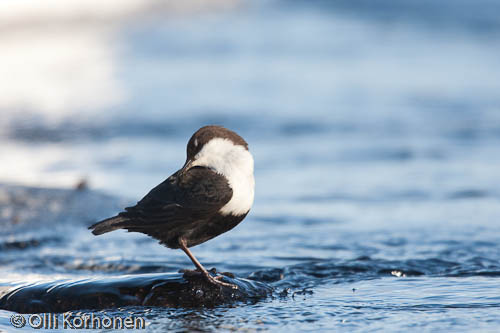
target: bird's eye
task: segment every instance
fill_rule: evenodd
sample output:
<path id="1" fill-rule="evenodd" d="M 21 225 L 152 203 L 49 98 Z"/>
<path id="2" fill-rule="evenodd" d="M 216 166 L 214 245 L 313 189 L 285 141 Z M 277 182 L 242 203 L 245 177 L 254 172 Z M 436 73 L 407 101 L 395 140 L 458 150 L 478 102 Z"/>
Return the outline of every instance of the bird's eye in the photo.
<path id="1" fill-rule="evenodd" d="M 196 147 L 198 146 L 198 142 L 197 139 L 195 139 L 193 145 L 194 143 L 195 148 Z"/>

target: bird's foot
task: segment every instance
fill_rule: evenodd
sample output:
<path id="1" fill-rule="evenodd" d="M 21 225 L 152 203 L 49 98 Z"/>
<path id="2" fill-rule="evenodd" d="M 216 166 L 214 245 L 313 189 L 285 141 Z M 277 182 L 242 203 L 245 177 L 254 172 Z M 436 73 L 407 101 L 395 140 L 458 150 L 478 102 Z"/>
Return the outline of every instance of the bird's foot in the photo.
<path id="1" fill-rule="evenodd" d="M 218 285 L 231 288 L 232 289 L 238 289 L 238 286 L 233 284 L 221 281 L 224 277 L 224 275 L 221 275 L 214 277 L 207 272 L 207 274 L 204 274 L 204 275 L 210 283 L 217 285 Z"/>
<path id="2" fill-rule="evenodd" d="M 216 270 L 217 269 L 213 268 L 207 271 L 202 271 L 199 269 L 192 270 L 188 269 L 182 269 L 178 271 L 186 276 L 197 276 L 202 275 L 211 283 L 217 285 L 228 287 L 232 289 L 238 289 L 238 286 L 233 284 L 221 281 L 225 276 L 227 276 L 231 278 L 234 278 L 234 274 L 228 272 L 224 272 L 219 275 L 214 277 L 209 273 L 216 274 Z"/>

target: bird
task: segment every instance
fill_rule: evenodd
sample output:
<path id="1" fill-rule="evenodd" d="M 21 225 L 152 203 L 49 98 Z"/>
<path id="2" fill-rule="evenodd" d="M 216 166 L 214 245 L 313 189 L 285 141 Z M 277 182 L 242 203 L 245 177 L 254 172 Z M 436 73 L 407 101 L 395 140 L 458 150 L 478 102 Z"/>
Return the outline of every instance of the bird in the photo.
<path id="1" fill-rule="evenodd" d="M 253 204 L 255 188 L 254 171 L 254 160 L 247 143 L 240 135 L 222 126 L 209 125 L 200 128 L 193 134 L 188 142 L 186 152 L 187 158 L 181 169 L 174 173 L 144 196 L 135 206 L 128 207 L 116 215 L 96 223 L 89 227 L 94 235 L 100 235 L 119 229 L 146 234 L 158 240 L 160 244 L 172 249 L 181 249 L 190 259 L 199 272 L 212 284 L 238 289 L 236 285 L 221 281 L 223 276 L 213 277 L 196 258 L 189 248 L 194 247 L 234 228 L 247 216 Z"/>

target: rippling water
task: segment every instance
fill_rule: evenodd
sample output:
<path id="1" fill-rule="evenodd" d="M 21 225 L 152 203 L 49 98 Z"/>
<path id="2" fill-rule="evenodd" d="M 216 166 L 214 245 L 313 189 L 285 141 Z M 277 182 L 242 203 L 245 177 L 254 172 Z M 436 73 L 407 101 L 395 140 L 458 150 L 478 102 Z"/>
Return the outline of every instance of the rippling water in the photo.
<path id="1" fill-rule="evenodd" d="M 177 18 L 131 19 L 111 32 L 97 25 L 98 33 L 109 33 L 107 41 L 96 40 L 113 76 L 94 76 L 101 84 L 95 86 L 91 76 L 80 95 L 62 105 L 48 99 L 26 106 L 0 95 L 0 182 L 69 188 L 85 177 L 91 191 L 47 190 L 7 185 L 0 187 L 0 221 L 7 231 L 0 235 L 0 283 L 5 286 L 16 282 L 174 271 L 192 266 L 184 254 L 161 247 L 147 236 L 117 232 L 94 238 L 85 227 L 135 201 L 183 164 L 187 138 L 200 126 L 214 122 L 235 130 L 248 140 L 256 162 L 256 201 L 248 218 L 234 230 L 192 250 L 208 266 L 272 284 L 276 295 L 260 302 L 204 309 L 125 308 L 106 312 L 144 314 L 152 331 L 168 329 L 212 331 L 248 328 L 277 331 L 358 330 L 497 331 L 500 302 L 500 152 L 500 63 L 500 23 L 496 1 L 423 2 L 363 1 L 286 1 L 240 2 L 236 8 L 192 14 Z M 61 81 L 46 89 L 75 84 L 70 71 L 78 71 L 78 57 L 71 68 L 55 67 Z M 0 329 L 11 330 L 8 311 L 0 311 Z"/>

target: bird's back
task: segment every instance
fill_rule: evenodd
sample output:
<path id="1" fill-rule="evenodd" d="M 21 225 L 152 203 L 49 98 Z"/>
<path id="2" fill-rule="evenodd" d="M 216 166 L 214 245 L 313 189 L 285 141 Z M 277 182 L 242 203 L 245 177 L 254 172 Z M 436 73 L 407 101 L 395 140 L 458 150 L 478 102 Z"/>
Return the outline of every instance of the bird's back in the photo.
<path id="1" fill-rule="evenodd" d="M 119 229 L 125 229 L 132 232 L 140 232 L 148 235 L 158 240 L 170 248 L 178 248 L 178 238 L 182 236 L 186 239 L 188 246 L 197 245 L 231 229 L 239 223 L 247 215 L 233 216 L 222 216 L 218 211 L 231 199 L 232 191 L 224 177 L 207 168 L 201 167 L 195 167 L 184 173 L 177 172 L 153 189 L 134 206 L 126 208 L 125 211 L 112 218 L 104 220 L 90 227 L 95 235 Z"/>

